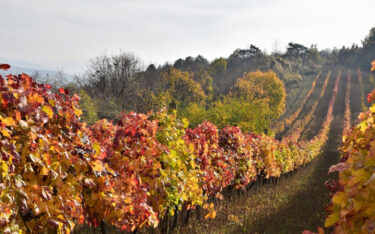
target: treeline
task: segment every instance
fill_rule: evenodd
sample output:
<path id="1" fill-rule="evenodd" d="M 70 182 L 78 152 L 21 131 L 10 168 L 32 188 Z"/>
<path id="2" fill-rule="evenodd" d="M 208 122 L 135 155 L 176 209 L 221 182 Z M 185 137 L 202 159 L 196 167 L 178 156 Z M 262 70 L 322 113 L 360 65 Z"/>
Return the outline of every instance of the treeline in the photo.
<path id="1" fill-rule="evenodd" d="M 113 56 L 103 55 L 91 60 L 85 73 L 77 78 L 75 82 L 65 86 L 82 97 L 81 104 L 84 111 L 84 120 L 91 124 L 100 118 L 116 119 L 123 110 L 146 113 L 152 110 L 157 110 L 168 106 L 177 109 L 179 117 L 188 118 L 192 128 L 206 119 L 221 127 L 228 125 L 239 125 L 244 131 L 269 132 L 271 123 L 283 113 L 285 105 L 285 87 L 296 86 L 303 77 L 317 74 L 317 71 L 326 66 L 339 65 L 354 67 L 368 66 L 375 51 L 375 27 L 363 41 L 362 47 L 354 45 L 350 48 L 327 50 L 318 50 L 317 45 L 306 46 L 296 43 L 289 43 L 284 54 L 276 51 L 271 54 L 267 54 L 254 45 L 244 49 L 237 49 L 227 58 L 218 58 L 210 62 L 202 56 L 180 58 L 172 64 L 167 63 L 157 67 L 153 64 L 146 66 L 133 54 L 122 52 Z M 267 78 L 273 84 L 265 86 Z M 274 89 L 272 95 L 269 89 Z M 263 94 L 276 96 L 269 97 Z"/>

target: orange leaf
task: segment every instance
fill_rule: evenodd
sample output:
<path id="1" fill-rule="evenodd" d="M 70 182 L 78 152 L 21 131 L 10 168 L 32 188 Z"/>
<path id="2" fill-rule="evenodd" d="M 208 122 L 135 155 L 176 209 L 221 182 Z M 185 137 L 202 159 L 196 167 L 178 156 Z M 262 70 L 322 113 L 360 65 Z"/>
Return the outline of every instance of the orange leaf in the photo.
<path id="1" fill-rule="evenodd" d="M 83 224 L 85 219 L 83 215 L 81 215 L 78 220 L 78 222 L 79 224 Z"/>
<path id="2" fill-rule="evenodd" d="M 372 64 L 372 66 L 371 71 L 375 71 L 375 60 L 373 60 L 371 64 Z"/>
<path id="3" fill-rule="evenodd" d="M 44 98 L 40 95 L 36 93 L 35 93 L 31 94 L 31 95 L 29 99 L 31 103 L 36 103 L 40 104 L 44 103 Z"/>

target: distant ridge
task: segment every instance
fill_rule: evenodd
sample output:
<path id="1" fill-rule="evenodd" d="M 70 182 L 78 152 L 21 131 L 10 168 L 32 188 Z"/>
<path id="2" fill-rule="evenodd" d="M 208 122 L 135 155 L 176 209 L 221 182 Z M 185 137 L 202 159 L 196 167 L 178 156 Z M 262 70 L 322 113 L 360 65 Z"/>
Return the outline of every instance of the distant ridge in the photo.
<path id="1" fill-rule="evenodd" d="M 32 76 L 36 73 L 43 77 L 47 76 L 47 75 L 52 78 L 57 76 L 59 72 L 57 69 L 55 70 L 52 69 L 41 65 L 35 64 L 25 61 L 9 59 L 4 58 L 0 58 L 0 63 L 5 63 L 10 65 L 11 67 L 9 70 L 5 71 L 0 71 L 1 76 L 2 75 L 11 74 L 20 74 L 25 73 L 31 76 Z M 63 72 L 64 76 L 67 80 L 68 81 L 72 81 L 74 80 L 74 76 Z"/>

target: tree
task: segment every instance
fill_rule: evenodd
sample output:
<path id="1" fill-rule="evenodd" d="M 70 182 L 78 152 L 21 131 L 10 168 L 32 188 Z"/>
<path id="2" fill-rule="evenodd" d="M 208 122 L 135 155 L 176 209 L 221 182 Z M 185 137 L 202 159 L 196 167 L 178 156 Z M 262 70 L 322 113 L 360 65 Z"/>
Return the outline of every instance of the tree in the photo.
<path id="1" fill-rule="evenodd" d="M 159 86 L 161 81 L 160 72 L 155 66 L 154 64 L 150 64 L 147 68 L 145 72 L 141 73 L 140 76 L 138 84 L 138 88 L 143 89 L 150 91 L 155 91 L 158 87 Z"/>
<path id="2" fill-rule="evenodd" d="M 227 69 L 227 61 L 223 58 L 217 58 L 219 59 L 215 59 L 210 65 L 208 69 L 209 73 L 212 75 L 217 75 L 225 73 L 225 72 Z"/>
<path id="3" fill-rule="evenodd" d="M 213 79 L 209 74 L 207 71 L 203 70 L 202 71 L 196 72 L 193 74 L 193 78 L 195 82 L 199 83 L 204 92 L 206 96 L 206 101 L 210 101 L 213 99 L 214 91 Z"/>
<path id="4" fill-rule="evenodd" d="M 362 52 L 360 57 L 361 59 L 359 62 L 364 69 L 368 70 L 369 65 L 371 62 L 371 61 L 375 59 L 375 27 L 373 27 L 370 31 L 368 35 L 366 37 L 362 42 L 363 46 Z"/>
<path id="5" fill-rule="evenodd" d="M 277 76 L 273 71 L 265 72 L 257 71 L 253 72 L 247 73 L 241 78 L 237 80 L 236 84 L 232 87 L 229 95 L 238 98 L 242 98 L 249 102 L 254 102 L 260 100 L 266 100 L 270 109 L 270 113 L 267 114 L 272 118 L 277 118 L 283 113 L 285 106 L 285 100 L 286 94 L 284 84 Z"/>
<path id="6" fill-rule="evenodd" d="M 205 106 L 204 105 L 193 102 L 194 103 L 191 103 L 187 106 L 185 108 L 181 108 L 178 113 L 178 116 L 181 118 L 185 118 L 188 120 L 190 128 L 191 127 L 195 127 L 197 126 L 205 120 L 207 119 L 206 110 Z"/>
<path id="7" fill-rule="evenodd" d="M 305 46 L 301 44 L 291 42 L 291 43 L 288 44 L 287 50 L 285 54 L 286 57 L 291 58 L 300 58 L 304 59 L 308 54 L 309 53 L 309 49 Z"/>
<path id="8" fill-rule="evenodd" d="M 252 44 L 251 43 L 248 49 L 238 49 L 233 52 L 231 56 L 233 57 L 240 58 L 250 58 L 255 57 L 261 54 L 262 53 L 260 49 L 254 45 Z"/>
<path id="9" fill-rule="evenodd" d="M 182 107 L 186 106 L 192 102 L 200 103 L 205 102 L 206 96 L 200 84 L 194 81 L 192 77 L 192 73 L 179 70 L 175 68 L 171 68 L 161 74 L 162 79 L 164 84 L 164 88 L 167 93 L 172 97 L 174 102 Z"/>
<path id="10" fill-rule="evenodd" d="M 308 54 L 308 59 L 315 63 L 318 63 L 320 60 L 320 56 L 319 51 L 316 44 L 312 44 L 309 49 Z"/>
<path id="11" fill-rule="evenodd" d="M 173 66 L 174 67 L 179 69 L 185 71 L 195 72 L 206 68 L 209 64 L 208 60 L 201 55 L 198 55 L 198 56 L 194 58 L 190 56 L 189 56 L 184 59 L 180 58 L 181 59 L 176 60 Z"/>
<path id="12" fill-rule="evenodd" d="M 79 93 L 80 99 L 80 107 L 81 107 L 83 111 L 83 115 L 82 120 L 90 124 L 92 124 L 96 122 L 99 118 L 98 117 L 97 111 L 98 108 L 96 102 L 82 89 L 80 89 L 78 95 Z"/>
<path id="13" fill-rule="evenodd" d="M 266 117 L 269 111 L 269 107 L 265 100 L 253 100 L 251 103 L 243 98 L 233 98 L 228 96 L 223 98 L 223 100 L 219 100 L 213 103 L 207 111 L 206 118 L 211 122 L 218 126 L 221 129 L 227 126 L 239 126 L 243 132 L 250 132 L 261 133 L 267 131 L 270 121 L 270 119 Z"/>
<path id="14" fill-rule="evenodd" d="M 107 109 L 107 103 L 115 103 L 120 110 L 132 109 L 134 101 L 134 94 L 136 90 L 136 81 L 141 70 L 141 61 L 132 54 L 124 52 L 120 52 L 119 54 L 110 56 L 104 55 L 92 59 L 85 74 L 79 81 L 82 88 L 92 97 L 94 96 L 102 101 L 99 104 L 99 110 Z M 99 113 L 101 118 L 105 118 L 112 117 L 103 113 Z"/>

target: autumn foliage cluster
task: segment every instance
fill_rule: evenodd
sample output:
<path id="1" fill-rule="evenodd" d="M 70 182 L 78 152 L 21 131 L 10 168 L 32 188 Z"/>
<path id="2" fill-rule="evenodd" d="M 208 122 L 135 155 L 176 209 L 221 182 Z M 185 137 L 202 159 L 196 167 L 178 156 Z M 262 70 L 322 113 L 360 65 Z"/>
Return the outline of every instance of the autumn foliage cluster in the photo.
<path id="1" fill-rule="evenodd" d="M 28 76 L 24 74 L 18 76 L 10 75 L 0 78 L 0 158 L 0 228 L 6 233 L 25 231 L 37 233 L 52 229 L 65 233 L 71 232 L 77 224 L 86 223 L 97 227 L 102 221 L 127 231 L 132 231 L 147 226 L 157 227 L 160 219 L 167 215 L 173 215 L 184 206 L 193 209 L 197 206 L 204 206 L 206 218 L 215 218 L 216 213 L 212 204 L 208 204 L 207 199 L 212 196 L 221 197 L 220 192 L 226 187 L 241 189 L 257 179 L 258 174 L 267 177 L 278 177 L 284 173 L 292 171 L 316 157 L 325 143 L 332 119 L 332 110 L 336 97 L 340 76 L 336 78 L 335 86 L 325 121 L 318 135 L 309 141 L 297 141 L 292 136 L 279 141 L 267 136 L 241 132 L 239 127 L 226 127 L 220 130 L 210 122 L 204 122 L 193 129 L 188 129 L 187 121 L 177 119 L 175 112 L 162 111 L 146 115 L 133 113 L 125 114 L 115 123 L 105 120 L 100 120 L 89 127 L 79 119 L 82 113 L 79 107 L 79 97 L 75 95 L 70 96 L 68 90 L 60 89 L 58 94 L 52 92 L 49 85 L 38 84 Z"/>
<path id="2" fill-rule="evenodd" d="M 331 167 L 329 172 L 339 172 L 339 180 L 332 182 L 328 185 L 332 192 L 331 204 L 328 209 L 330 213 L 325 222 L 326 227 L 334 226 L 334 233 L 375 233 L 375 185 L 374 180 L 375 162 L 374 158 L 375 150 L 375 104 L 373 104 L 367 111 L 360 114 L 358 119 L 360 123 L 351 129 L 347 130 L 343 138 L 342 155 L 341 162 Z M 368 95 L 367 100 L 370 104 L 375 101 L 375 90 Z"/>

